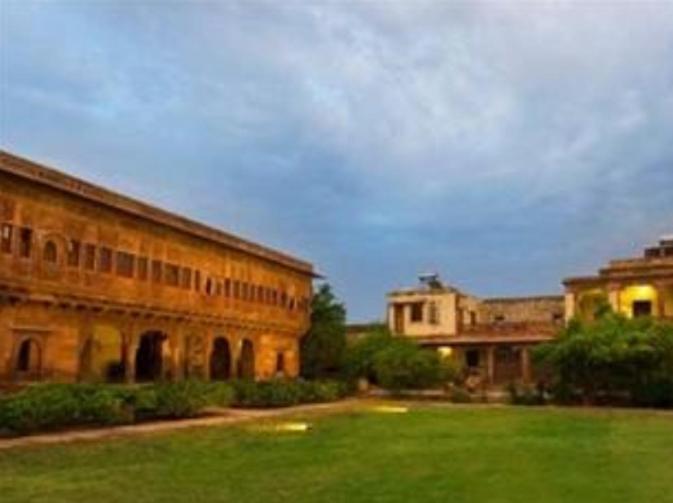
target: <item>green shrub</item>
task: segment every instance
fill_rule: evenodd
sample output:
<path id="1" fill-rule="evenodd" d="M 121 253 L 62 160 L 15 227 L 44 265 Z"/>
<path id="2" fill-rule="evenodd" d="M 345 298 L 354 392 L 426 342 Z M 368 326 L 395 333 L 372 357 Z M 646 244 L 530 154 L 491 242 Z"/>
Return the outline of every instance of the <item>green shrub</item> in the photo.
<path id="1" fill-rule="evenodd" d="M 199 414 L 203 409 L 209 405 L 208 399 L 210 395 L 211 391 L 208 383 L 198 381 L 189 380 L 173 383 L 158 383 L 151 386 L 154 392 L 154 409 L 148 411 L 152 418 L 184 418 L 193 417 Z"/>
<path id="2" fill-rule="evenodd" d="M 551 372 L 551 387 L 555 400 L 565 403 L 575 401 L 591 404 L 612 403 L 659 407 L 673 407 L 673 325 L 648 318 L 628 319 L 613 313 L 604 313 L 597 321 L 590 323 L 572 322 L 557 339 L 536 349 L 534 355 L 536 362 L 544 364 Z"/>
<path id="3" fill-rule="evenodd" d="M 393 341 L 398 340 L 386 329 L 380 329 L 368 334 L 351 345 L 347 349 L 344 361 L 344 365 L 346 377 L 353 380 L 360 378 L 365 378 L 372 382 L 376 382 L 377 378 L 374 366 L 374 362 L 377 354 L 388 347 Z"/>
<path id="4" fill-rule="evenodd" d="M 507 388 L 510 398 L 510 403 L 514 405 L 534 406 L 546 404 L 546 400 L 543 389 L 539 387 L 535 388 L 528 386 L 517 386 L 516 383 L 510 383 Z"/>
<path id="5" fill-rule="evenodd" d="M 112 386 L 90 385 L 46 384 L 30 387 L 3 400 L 0 405 L 0 429 L 22 434 L 82 425 L 107 425 L 128 423 L 133 421 L 133 411 L 129 404 L 128 397 L 121 389 Z"/>
<path id="6" fill-rule="evenodd" d="M 374 368 L 377 380 L 382 387 L 396 392 L 407 389 L 424 389 L 434 387 L 442 382 L 442 365 L 438 354 L 434 351 L 420 349 L 417 345 L 409 341 L 397 340 L 376 354 L 374 361 Z"/>
<path id="7" fill-rule="evenodd" d="M 335 381 L 312 381 L 275 379 L 273 380 L 256 382 L 247 380 L 233 382 L 234 396 L 234 405 L 238 407 L 262 408 L 285 407 L 305 403 L 317 403 L 335 401 L 347 395 L 349 390 L 345 384 Z"/>
<path id="8" fill-rule="evenodd" d="M 452 387 L 450 394 L 450 401 L 454 403 L 472 403 L 472 395 L 465 388 L 459 387 Z"/>

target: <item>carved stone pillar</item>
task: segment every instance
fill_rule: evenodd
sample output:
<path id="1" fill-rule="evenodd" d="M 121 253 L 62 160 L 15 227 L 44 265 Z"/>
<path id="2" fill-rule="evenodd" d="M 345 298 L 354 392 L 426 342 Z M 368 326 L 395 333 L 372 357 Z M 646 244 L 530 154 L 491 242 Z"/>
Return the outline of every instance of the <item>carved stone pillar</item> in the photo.
<path id="1" fill-rule="evenodd" d="M 526 384 L 531 383 L 531 377 L 530 354 L 530 350 L 528 346 L 523 346 L 520 350 L 521 365 L 522 375 L 522 381 Z"/>
<path id="2" fill-rule="evenodd" d="M 612 309 L 615 313 L 620 313 L 620 297 L 621 285 L 614 283 L 610 283 L 608 286 L 608 300 L 610 305 Z"/>
<path id="3" fill-rule="evenodd" d="M 495 380 L 495 346 L 489 346 L 487 349 L 487 381 L 488 385 L 493 385 Z"/>
<path id="4" fill-rule="evenodd" d="M 565 320 L 569 321 L 574 318 L 576 314 L 577 294 L 573 291 L 567 291 L 565 295 Z"/>

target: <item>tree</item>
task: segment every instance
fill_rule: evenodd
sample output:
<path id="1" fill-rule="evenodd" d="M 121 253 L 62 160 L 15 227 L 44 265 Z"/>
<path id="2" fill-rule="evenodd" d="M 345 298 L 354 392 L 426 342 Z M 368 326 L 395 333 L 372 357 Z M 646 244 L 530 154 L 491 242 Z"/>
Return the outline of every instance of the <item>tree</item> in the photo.
<path id="1" fill-rule="evenodd" d="M 534 356 L 538 362 L 548 368 L 552 374 L 554 395 L 561 401 L 577 400 L 590 404 L 598 402 L 629 402 L 637 405 L 667 407 L 673 407 L 673 325 L 650 318 L 629 319 L 606 310 L 595 322 L 583 322 L 575 320 L 554 340 L 537 348 Z"/>
<path id="2" fill-rule="evenodd" d="M 301 343 L 301 376 L 312 379 L 333 376 L 340 372 L 346 345 L 346 310 L 343 304 L 338 301 L 333 293 L 329 284 L 324 283 L 314 295 L 312 300 L 311 327 Z"/>
<path id="3" fill-rule="evenodd" d="M 378 383 L 383 387 L 394 392 L 398 392 L 409 389 L 423 389 L 435 387 L 442 382 L 443 375 L 441 361 L 436 351 L 421 349 L 413 342 L 401 339 L 396 337 L 388 347 L 378 352 L 374 358 L 374 368 Z"/>

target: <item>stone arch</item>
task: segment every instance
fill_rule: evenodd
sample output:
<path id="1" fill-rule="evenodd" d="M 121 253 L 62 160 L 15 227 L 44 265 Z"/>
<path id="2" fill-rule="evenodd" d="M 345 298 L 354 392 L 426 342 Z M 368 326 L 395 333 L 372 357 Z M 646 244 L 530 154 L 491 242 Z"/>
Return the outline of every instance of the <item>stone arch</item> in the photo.
<path id="1" fill-rule="evenodd" d="M 26 337 L 19 344 L 16 352 L 14 369 L 17 376 L 23 379 L 39 379 L 42 368 L 42 348 L 40 342 L 36 339 L 32 337 Z"/>
<path id="2" fill-rule="evenodd" d="M 80 352 L 80 380 L 91 381 L 120 382 L 124 380 L 125 371 L 124 348 L 123 336 L 120 330 L 111 325 L 99 324 L 92 327 L 90 335 L 84 340 Z"/>
<path id="3" fill-rule="evenodd" d="M 209 364 L 210 376 L 210 380 L 228 380 L 231 376 L 231 353 L 229 341 L 224 337 L 220 336 L 214 339 L 210 356 Z"/>
<path id="4" fill-rule="evenodd" d="M 255 350 L 253 342 L 249 339 L 245 338 L 241 344 L 240 355 L 238 361 L 238 377 L 245 379 L 255 379 Z"/>
<path id="5" fill-rule="evenodd" d="M 166 363 L 167 359 L 166 354 L 168 350 L 169 343 L 167 334 L 163 332 L 154 330 L 144 332 L 140 337 L 135 356 L 135 380 L 138 382 L 144 382 L 158 380 L 163 378 L 168 366 Z"/>

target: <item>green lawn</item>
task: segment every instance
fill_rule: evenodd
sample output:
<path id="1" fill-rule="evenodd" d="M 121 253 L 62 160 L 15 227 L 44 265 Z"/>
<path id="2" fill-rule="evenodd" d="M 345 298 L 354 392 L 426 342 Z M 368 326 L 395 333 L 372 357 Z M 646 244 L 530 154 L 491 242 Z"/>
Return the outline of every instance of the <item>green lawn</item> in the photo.
<path id="1" fill-rule="evenodd" d="M 673 415 L 632 411 L 616 412 L 548 409 L 421 407 L 402 415 L 374 413 L 368 410 L 310 419 L 315 427 L 308 433 L 275 433 L 252 431 L 249 426 L 208 428 L 140 438 L 0 451 L 0 501 L 6 503 L 23 501 L 32 503 L 193 502 L 283 503 L 288 502 L 545 502 L 673 502 Z"/>

